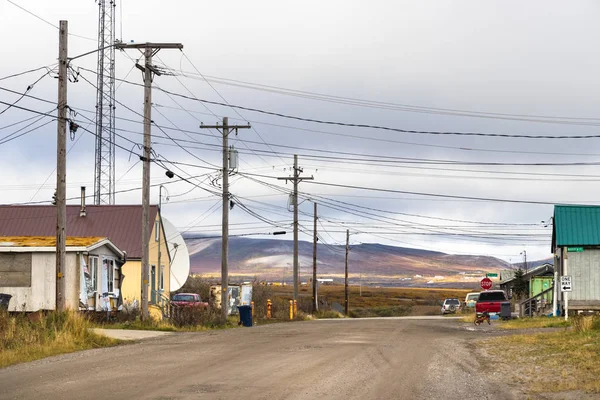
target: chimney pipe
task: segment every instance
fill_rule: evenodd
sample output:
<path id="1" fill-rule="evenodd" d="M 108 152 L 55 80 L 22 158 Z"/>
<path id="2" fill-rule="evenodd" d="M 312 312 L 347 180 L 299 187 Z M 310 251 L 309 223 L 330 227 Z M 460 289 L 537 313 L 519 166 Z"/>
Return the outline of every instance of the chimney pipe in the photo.
<path id="1" fill-rule="evenodd" d="M 86 217 L 86 210 L 85 197 L 85 193 L 86 187 L 85 186 L 81 186 L 81 204 L 80 217 Z"/>

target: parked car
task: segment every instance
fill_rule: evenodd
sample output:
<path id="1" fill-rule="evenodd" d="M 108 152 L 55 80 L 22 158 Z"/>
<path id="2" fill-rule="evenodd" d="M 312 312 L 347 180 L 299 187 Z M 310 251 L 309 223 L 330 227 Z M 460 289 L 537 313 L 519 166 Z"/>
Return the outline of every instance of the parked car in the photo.
<path id="1" fill-rule="evenodd" d="M 505 292 L 502 290 L 490 290 L 481 292 L 476 303 L 476 313 L 478 316 L 487 311 L 491 315 L 500 314 L 502 309 L 502 304 L 510 304 Z"/>
<path id="2" fill-rule="evenodd" d="M 207 308 L 209 303 L 202 301 L 200 295 L 193 293 L 181 293 L 174 295 L 171 301 L 171 304 L 177 307 L 196 307 Z"/>
<path id="3" fill-rule="evenodd" d="M 465 307 L 468 308 L 474 308 L 475 306 L 480 293 L 478 292 L 471 292 L 466 295 L 465 302 Z"/>
<path id="4" fill-rule="evenodd" d="M 445 299 L 442 305 L 441 311 L 442 315 L 450 313 L 456 313 L 460 308 L 460 302 L 458 299 L 454 298 L 447 298 L 449 299 Z"/>

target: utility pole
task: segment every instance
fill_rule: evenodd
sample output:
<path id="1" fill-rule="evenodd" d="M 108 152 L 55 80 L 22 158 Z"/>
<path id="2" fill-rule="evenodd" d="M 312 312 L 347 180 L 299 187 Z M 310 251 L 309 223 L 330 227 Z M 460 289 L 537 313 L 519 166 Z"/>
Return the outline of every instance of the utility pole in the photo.
<path id="1" fill-rule="evenodd" d="M 294 183 L 293 196 L 294 218 L 294 234 L 293 257 L 293 268 L 294 290 L 293 300 L 297 300 L 299 288 L 298 277 L 299 264 L 298 257 L 298 207 L 298 184 L 303 180 L 312 180 L 314 177 L 301 178 L 299 174 L 303 172 L 303 169 L 298 167 L 297 155 L 295 153 L 294 158 L 294 177 L 278 177 L 279 180 L 290 180 Z"/>
<path id="2" fill-rule="evenodd" d="M 564 293 L 563 291 L 564 309 L 564 317 L 565 321 L 568 321 L 569 307 L 569 292 L 565 291 Z M 568 249 L 567 249 L 563 247 L 562 253 L 563 259 L 563 276 L 567 276 L 568 274 Z"/>
<path id="3" fill-rule="evenodd" d="M 160 281 L 163 271 L 161 261 L 162 254 L 161 253 L 161 239 L 163 231 L 162 218 L 162 190 L 164 186 L 161 184 L 159 187 L 159 200 L 158 215 L 159 219 L 158 230 L 158 268 L 157 266 L 158 272 L 158 286 L 160 289 L 161 285 Z M 166 237 L 165 240 L 166 243 Z"/>
<path id="4" fill-rule="evenodd" d="M 348 266 L 349 244 L 349 230 L 347 229 L 346 241 L 345 262 L 345 315 L 348 316 L 349 312 L 349 302 L 348 281 Z"/>
<path id="5" fill-rule="evenodd" d="M 149 257 L 150 223 L 149 219 L 150 181 L 151 128 L 152 120 L 151 116 L 152 100 L 152 83 L 153 75 L 161 75 L 160 71 L 152 65 L 152 57 L 162 49 L 182 49 L 183 45 L 179 43 L 152 43 L 132 44 L 118 43 L 115 45 L 117 49 L 136 49 L 140 50 L 144 49 L 145 65 L 143 66 L 136 64 L 136 67 L 144 73 L 144 125 L 143 158 L 142 207 L 142 254 L 141 277 L 141 319 L 145 320 L 149 318 L 148 302 L 149 268 Z"/>
<path id="6" fill-rule="evenodd" d="M 59 67 L 58 90 L 58 110 L 57 133 L 57 181 L 56 198 L 57 218 L 56 241 L 56 310 L 61 311 L 65 311 L 65 302 L 64 293 L 65 289 L 64 278 L 66 255 L 66 133 L 67 111 L 67 87 L 68 45 L 68 21 L 61 20 L 59 28 Z"/>
<path id="7" fill-rule="evenodd" d="M 228 310 L 228 245 L 229 205 L 230 198 L 229 189 L 229 153 L 228 138 L 230 129 L 235 129 L 236 135 L 239 128 L 248 129 L 251 125 L 231 126 L 228 123 L 228 117 L 224 117 L 222 125 L 209 126 L 201 124 L 199 128 L 210 129 L 216 129 L 221 131 L 223 138 L 223 170 L 222 213 L 222 243 L 221 266 L 221 304 L 222 314 L 221 318 L 223 323 L 227 322 Z"/>
<path id="8" fill-rule="evenodd" d="M 317 234 L 317 204 L 315 201 L 314 206 L 314 218 L 313 241 L 313 271 L 312 288 L 313 296 L 312 294 L 313 306 L 313 313 L 316 313 L 318 311 L 317 288 L 317 243 L 318 239 Z"/>

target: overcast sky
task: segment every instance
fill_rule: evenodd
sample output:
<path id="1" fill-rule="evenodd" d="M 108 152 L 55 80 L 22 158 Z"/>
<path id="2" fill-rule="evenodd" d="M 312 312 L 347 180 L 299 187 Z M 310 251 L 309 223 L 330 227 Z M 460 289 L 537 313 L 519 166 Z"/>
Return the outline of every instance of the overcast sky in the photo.
<path id="1" fill-rule="evenodd" d="M 600 161 L 599 139 L 540 139 L 410 133 L 312 123 L 199 102 L 195 98 L 312 119 L 390 127 L 404 130 L 566 136 L 597 134 L 600 57 L 594 51 L 600 32 L 598 2 L 512 1 L 398 1 L 211 2 L 180 0 L 175 2 L 127 0 L 117 3 L 116 37 L 125 42 L 180 42 L 184 50 L 160 50 L 153 63 L 172 72 L 155 78 L 153 119 L 173 140 L 153 126 L 153 149 L 172 171 L 206 189 L 219 192 L 220 136 L 215 130 L 199 129 L 200 123 L 214 124 L 227 115 L 231 124 L 252 124 L 230 140 L 239 152 L 239 170 L 232 178 L 231 192 L 253 213 L 279 224 L 276 228 L 254 218 L 237 205 L 231 212 L 231 234 L 267 233 L 287 228 L 290 241 L 292 214 L 287 208 L 291 184 L 274 178 L 289 175 L 294 153 L 298 154 L 303 176 L 315 178 L 300 184 L 302 240 L 311 240 L 313 205 L 307 198 L 318 201 L 322 243 L 343 244 L 347 227 L 351 232 L 351 244 L 374 242 L 448 252 L 491 255 L 517 263 L 525 249 L 530 260 L 550 255 L 551 229 L 540 223 L 552 217 L 554 202 L 599 204 L 600 165 L 476 165 L 482 163 L 595 163 Z M 3 38 L 0 78 L 57 62 L 58 30 L 15 5 L 22 7 L 56 26 L 61 19 L 69 20 L 69 57 L 96 49 L 98 5 L 91 1 L 0 0 L 0 32 Z M 55 188 L 56 124 L 48 117 L 17 133 L 48 124 L 6 143 L 4 138 L 33 121 L 6 126 L 37 115 L 11 107 L 0 115 L 0 173 L 2 180 L 2 204 L 50 201 Z M 117 191 L 140 188 L 142 178 L 136 143 L 141 143 L 143 100 L 142 78 L 133 63 L 142 56 L 136 49 L 116 53 L 116 76 L 129 82 L 117 83 L 117 146 L 116 160 Z M 220 235 L 220 198 L 189 183 L 166 179 L 164 169 L 152 164 L 152 184 L 168 183 L 163 214 L 183 231 Z M 95 103 L 95 72 L 97 59 L 94 53 L 71 62 L 82 76 L 68 86 L 68 105 L 78 112 L 70 117 L 94 133 Z M 93 193 L 94 135 L 81 128 L 68 143 L 67 197 L 77 197 L 83 184 Z M 0 81 L 0 88 L 21 92 L 35 82 L 25 99 L 15 105 L 42 112 L 53 110 L 57 95 L 55 75 L 39 71 Z M 117 203 L 141 204 L 141 190 L 116 194 Z M 12 103 L 20 96 L 0 89 L 0 101 Z M 534 203 L 472 200 L 462 197 L 526 201 Z M 158 203 L 158 187 L 152 189 L 152 203 Z M 439 165 L 440 159 L 457 165 Z M 438 197 L 405 193 L 428 193 Z"/>

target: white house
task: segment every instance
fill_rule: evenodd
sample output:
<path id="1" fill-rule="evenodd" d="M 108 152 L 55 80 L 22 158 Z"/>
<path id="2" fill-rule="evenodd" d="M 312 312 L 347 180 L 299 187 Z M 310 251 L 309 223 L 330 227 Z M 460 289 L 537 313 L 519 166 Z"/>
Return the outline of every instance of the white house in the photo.
<path id="1" fill-rule="evenodd" d="M 31 312 L 41 310 L 52 310 L 56 308 L 56 237 L 42 237 L 23 236 L 19 237 L 0 237 L 0 293 L 12 295 L 8 311 L 22 311 Z M 66 257 L 63 275 L 65 292 L 64 294 L 66 307 L 73 310 L 81 309 L 104 310 L 109 304 L 116 308 L 120 302 L 119 292 L 122 282 L 121 267 L 125 260 L 125 254 L 108 239 L 100 237 L 66 237 Z"/>

